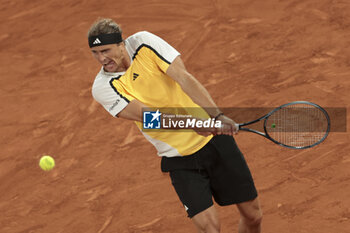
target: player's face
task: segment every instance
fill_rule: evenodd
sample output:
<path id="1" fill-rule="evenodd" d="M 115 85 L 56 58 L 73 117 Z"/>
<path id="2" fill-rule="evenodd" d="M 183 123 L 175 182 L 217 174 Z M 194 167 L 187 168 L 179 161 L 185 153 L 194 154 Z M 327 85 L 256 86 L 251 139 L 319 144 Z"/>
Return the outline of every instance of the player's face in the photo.
<path id="1" fill-rule="evenodd" d="M 93 55 L 98 62 L 103 65 L 104 70 L 108 72 L 119 72 L 124 71 L 128 68 L 124 66 L 126 65 L 124 60 L 126 59 L 125 48 L 123 43 L 118 43 L 120 44 L 113 44 L 98 46 L 91 48 Z"/>

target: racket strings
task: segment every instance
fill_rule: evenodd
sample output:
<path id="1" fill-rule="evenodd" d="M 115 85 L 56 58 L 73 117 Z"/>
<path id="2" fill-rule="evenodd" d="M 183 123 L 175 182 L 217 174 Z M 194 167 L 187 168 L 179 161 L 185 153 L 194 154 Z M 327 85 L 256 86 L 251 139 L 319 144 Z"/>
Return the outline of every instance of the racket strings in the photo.
<path id="1" fill-rule="evenodd" d="M 297 147 L 306 147 L 314 144 L 318 142 L 324 138 L 327 132 L 328 128 L 328 120 L 324 112 L 318 108 L 311 105 L 303 104 L 295 104 L 280 109 L 275 112 L 267 119 L 266 126 L 266 131 L 270 137 L 276 141 L 288 146 Z"/>

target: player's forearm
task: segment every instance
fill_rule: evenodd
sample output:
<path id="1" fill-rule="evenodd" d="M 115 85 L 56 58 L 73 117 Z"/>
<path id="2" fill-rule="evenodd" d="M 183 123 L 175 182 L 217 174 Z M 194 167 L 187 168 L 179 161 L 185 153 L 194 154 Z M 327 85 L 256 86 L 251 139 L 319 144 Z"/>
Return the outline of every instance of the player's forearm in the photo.
<path id="1" fill-rule="evenodd" d="M 195 79 L 192 75 L 188 73 L 186 78 L 183 78 L 181 83 L 179 83 L 184 92 L 197 104 L 205 109 L 210 116 L 213 117 L 217 116 L 221 111 L 220 110 L 217 106 L 214 101 L 211 97 L 209 93 L 201 83 Z"/>
<path id="2" fill-rule="evenodd" d="M 186 94 L 197 104 L 205 109 L 210 116 L 213 117 L 217 116 L 220 112 L 220 111 L 208 92 L 186 69 L 184 63 L 179 55 L 172 63 L 169 67 L 166 73 L 178 83 Z"/>

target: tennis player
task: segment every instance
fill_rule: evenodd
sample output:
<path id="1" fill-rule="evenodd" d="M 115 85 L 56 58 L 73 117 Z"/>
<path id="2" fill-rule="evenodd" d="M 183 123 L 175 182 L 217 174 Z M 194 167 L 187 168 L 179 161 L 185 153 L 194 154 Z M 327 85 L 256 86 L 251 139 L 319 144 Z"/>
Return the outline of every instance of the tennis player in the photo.
<path id="1" fill-rule="evenodd" d="M 199 232 L 212 233 L 220 232 L 220 222 L 215 208 L 213 204 L 213 198 L 221 206 L 236 204 L 240 213 L 239 233 L 253 233 L 260 232 L 262 214 L 257 196 L 257 192 L 249 169 L 243 156 L 232 137 L 238 130 L 234 121 L 224 115 L 216 105 L 205 88 L 187 71 L 182 60 L 179 52 L 158 36 L 145 31 L 139 32 L 123 40 L 122 30 L 113 20 L 101 18 L 94 22 L 88 33 L 88 43 L 94 57 L 102 66 L 95 79 L 92 89 L 93 96 L 112 116 L 133 120 L 143 134 L 157 149 L 158 155 L 162 157 L 161 168 L 163 172 L 169 172 L 172 184 L 189 217 L 193 221 Z M 147 107 L 155 108 L 174 107 L 205 109 L 206 115 L 222 122 L 222 127 L 213 128 L 211 132 L 199 132 L 192 130 L 186 132 L 178 130 L 160 131 L 142 131 L 142 110 Z"/>

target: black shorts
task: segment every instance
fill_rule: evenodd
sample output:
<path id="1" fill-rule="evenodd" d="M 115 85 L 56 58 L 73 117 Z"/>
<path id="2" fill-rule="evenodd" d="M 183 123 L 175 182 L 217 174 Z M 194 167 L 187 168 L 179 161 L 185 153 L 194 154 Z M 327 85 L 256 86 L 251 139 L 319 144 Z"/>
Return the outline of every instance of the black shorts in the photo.
<path id="1" fill-rule="evenodd" d="M 171 181 L 190 218 L 203 211 L 213 205 L 212 196 L 220 206 L 235 204 L 255 199 L 257 196 L 257 192 L 250 171 L 242 154 L 237 146 L 233 137 L 225 135 L 216 136 L 201 149 L 192 155 L 182 157 L 162 158 L 161 166 L 163 172 L 170 172 Z"/>

